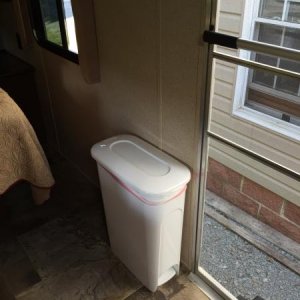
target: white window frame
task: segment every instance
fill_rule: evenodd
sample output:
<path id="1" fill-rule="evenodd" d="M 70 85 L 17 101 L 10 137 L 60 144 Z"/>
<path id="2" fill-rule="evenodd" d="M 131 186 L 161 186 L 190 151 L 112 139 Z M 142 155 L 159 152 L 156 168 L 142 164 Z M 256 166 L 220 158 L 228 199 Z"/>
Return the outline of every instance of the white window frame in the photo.
<path id="1" fill-rule="evenodd" d="M 232 116 L 234 117 L 263 128 L 273 133 L 276 133 L 292 140 L 300 141 L 300 130 L 299 126 L 290 123 L 277 118 L 276 117 L 276 112 L 274 112 L 274 117 L 254 109 L 245 106 L 246 94 L 248 82 L 250 76 L 249 69 L 238 65 L 236 74 L 235 91 L 232 108 Z M 241 38 L 251 40 L 254 34 L 255 25 L 261 18 L 258 17 L 261 0 L 245 0 L 244 14 L 243 17 L 244 23 L 242 27 Z M 244 50 L 239 50 L 239 56 L 246 59 L 250 59 L 251 52 Z M 267 22 L 263 22 L 276 25 L 281 25 L 285 22 L 268 19 Z M 295 28 L 300 28 L 300 24 L 295 23 Z M 289 97 L 291 101 L 294 96 L 293 96 Z M 271 88 L 268 92 L 272 93 Z M 287 94 L 282 93 L 286 97 Z M 276 91 L 278 96 L 279 91 Z"/>

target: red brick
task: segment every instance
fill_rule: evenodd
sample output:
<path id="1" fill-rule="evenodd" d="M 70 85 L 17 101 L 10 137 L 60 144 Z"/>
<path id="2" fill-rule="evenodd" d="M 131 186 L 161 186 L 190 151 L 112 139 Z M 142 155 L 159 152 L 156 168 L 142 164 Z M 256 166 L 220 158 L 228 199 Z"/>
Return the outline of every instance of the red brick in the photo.
<path id="1" fill-rule="evenodd" d="M 257 216 L 259 205 L 254 201 L 248 197 L 239 192 L 238 190 L 229 185 L 225 185 L 223 189 L 223 193 L 222 197 L 236 206 L 250 214 L 255 217 Z"/>
<path id="2" fill-rule="evenodd" d="M 286 236 L 294 240 L 299 243 L 300 243 L 300 227 L 299 227 L 284 219 L 279 215 L 264 207 L 261 207 L 261 209 L 259 213 L 259 219 L 263 222 L 269 225 Z"/>
<path id="3" fill-rule="evenodd" d="M 209 164 L 208 168 L 209 172 L 210 172 L 221 181 L 225 183 L 231 184 L 233 186 L 239 189 L 240 188 L 241 180 L 242 176 L 238 173 L 220 163 L 215 160 L 210 158 L 209 160 Z"/>
<path id="4" fill-rule="evenodd" d="M 210 173 L 207 174 L 207 179 L 206 186 L 209 190 L 216 194 L 220 196 L 222 196 L 223 184 L 220 180 Z"/>
<path id="5" fill-rule="evenodd" d="M 295 205 L 295 204 L 288 202 L 286 202 L 284 213 L 285 217 L 292 221 L 293 222 L 299 225 L 300 225 L 300 207 Z"/>
<path id="6" fill-rule="evenodd" d="M 275 212 L 279 213 L 281 209 L 284 199 L 278 195 L 265 188 L 258 184 L 246 178 L 245 177 L 244 182 L 242 188 L 242 192 L 265 206 L 269 208 Z"/>

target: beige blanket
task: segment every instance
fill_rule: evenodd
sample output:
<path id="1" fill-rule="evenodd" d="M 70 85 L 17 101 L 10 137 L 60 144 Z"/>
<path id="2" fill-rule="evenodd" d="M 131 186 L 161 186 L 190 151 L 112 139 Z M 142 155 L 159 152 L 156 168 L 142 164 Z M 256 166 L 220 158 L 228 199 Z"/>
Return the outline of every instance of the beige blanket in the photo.
<path id="1" fill-rule="evenodd" d="M 0 195 L 4 193 L 11 186 L 18 181 L 23 180 L 30 182 L 32 187 L 33 197 L 36 203 L 40 204 L 49 198 L 50 193 L 50 189 L 54 182 L 46 157 L 33 129 L 29 122 L 21 110 L 5 91 L 0 88 Z"/>

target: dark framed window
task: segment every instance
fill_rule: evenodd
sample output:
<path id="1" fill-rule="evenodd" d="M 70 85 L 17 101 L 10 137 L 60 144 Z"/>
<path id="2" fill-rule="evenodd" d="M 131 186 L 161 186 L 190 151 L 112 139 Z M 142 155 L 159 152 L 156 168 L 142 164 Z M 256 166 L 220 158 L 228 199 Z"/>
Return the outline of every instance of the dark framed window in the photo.
<path id="1" fill-rule="evenodd" d="M 78 63 L 78 52 L 75 28 L 74 19 L 71 0 L 30 0 L 31 12 L 31 19 L 35 38 L 41 46 L 49 50 L 74 62 Z"/>

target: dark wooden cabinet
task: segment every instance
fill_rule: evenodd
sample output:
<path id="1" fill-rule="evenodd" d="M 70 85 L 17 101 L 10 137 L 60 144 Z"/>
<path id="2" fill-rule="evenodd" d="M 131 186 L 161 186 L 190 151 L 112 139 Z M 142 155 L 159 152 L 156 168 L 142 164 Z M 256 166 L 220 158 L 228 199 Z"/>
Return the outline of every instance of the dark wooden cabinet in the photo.
<path id="1" fill-rule="evenodd" d="M 0 87 L 6 91 L 14 100 L 22 110 L 35 130 L 41 143 L 44 144 L 45 140 L 45 134 L 44 125 L 37 93 L 35 81 L 35 70 L 33 66 L 27 63 L 5 51 L 1 49 L 0 54 Z"/>

